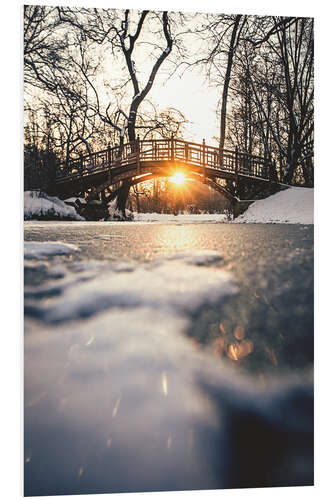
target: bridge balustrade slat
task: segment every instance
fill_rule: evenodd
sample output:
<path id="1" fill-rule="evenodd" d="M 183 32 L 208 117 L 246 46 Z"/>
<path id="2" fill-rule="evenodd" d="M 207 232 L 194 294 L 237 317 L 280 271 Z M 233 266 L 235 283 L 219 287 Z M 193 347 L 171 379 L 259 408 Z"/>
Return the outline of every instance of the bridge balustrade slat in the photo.
<path id="1" fill-rule="evenodd" d="M 237 152 L 225 149 L 221 154 L 217 147 L 209 146 L 179 139 L 157 139 L 140 141 L 139 146 L 137 141 L 125 144 L 120 155 L 118 146 L 97 152 L 90 155 L 81 156 L 80 158 L 71 159 L 67 165 L 60 165 L 57 170 L 56 178 L 73 177 L 88 175 L 94 171 L 124 166 L 134 162 L 137 158 L 138 146 L 140 153 L 140 159 L 144 161 L 154 160 L 158 161 L 169 160 L 176 160 L 194 165 L 207 167 L 232 172 L 236 171 L 237 164 L 237 174 L 248 175 L 264 178 L 268 178 L 268 163 L 266 159 L 261 157 L 244 152 Z"/>

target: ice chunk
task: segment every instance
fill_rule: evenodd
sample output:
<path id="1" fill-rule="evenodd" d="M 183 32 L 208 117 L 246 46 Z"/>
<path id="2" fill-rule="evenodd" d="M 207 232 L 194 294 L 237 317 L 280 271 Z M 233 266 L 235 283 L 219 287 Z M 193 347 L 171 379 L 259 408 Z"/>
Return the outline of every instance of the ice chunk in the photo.
<path id="1" fill-rule="evenodd" d="M 112 307 L 138 307 L 147 306 L 164 310 L 172 310 L 191 315 L 205 305 L 216 303 L 237 292 L 237 288 L 231 276 L 221 269 L 206 268 L 195 266 L 190 267 L 185 258 L 185 263 L 178 260 L 157 262 L 144 266 L 139 266 L 131 272 L 122 272 L 118 269 L 106 272 L 90 281 L 66 288 L 61 296 L 49 300 L 47 306 L 40 309 L 40 316 L 47 322 L 59 322 L 92 315 L 99 311 Z"/>
<path id="2" fill-rule="evenodd" d="M 162 257 L 162 259 L 171 260 L 180 260 L 186 263 L 193 265 L 202 266 L 219 262 L 219 261 L 223 260 L 223 256 L 219 252 L 212 250 L 193 250 L 193 251 L 174 253 L 176 254 L 170 254 Z"/>
<path id="3" fill-rule="evenodd" d="M 41 259 L 39 258 L 58 256 L 71 255 L 75 252 L 79 252 L 81 250 L 75 245 L 57 241 L 55 242 L 24 242 L 24 258 L 27 259 Z"/>

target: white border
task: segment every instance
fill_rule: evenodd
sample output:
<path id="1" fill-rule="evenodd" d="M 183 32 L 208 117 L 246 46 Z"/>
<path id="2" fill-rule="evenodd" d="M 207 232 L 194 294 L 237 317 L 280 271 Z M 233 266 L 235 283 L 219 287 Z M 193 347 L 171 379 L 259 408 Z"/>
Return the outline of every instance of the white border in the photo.
<path id="1" fill-rule="evenodd" d="M 332 16 L 327 1 L 281 0 L 277 2 L 236 0 L 220 2 L 209 0 L 201 1 L 167 0 L 168 10 L 253 14 L 315 16 L 316 56 L 316 121 L 315 126 L 316 148 L 315 152 L 316 174 L 315 206 L 316 214 L 316 318 L 315 323 L 316 371 L 316 486 L 312 488 L 297 488 L 220 491 L 132 494 L 67 496 L 61 498 L 98 500 L 102 498 L 119 499 L 171 499 L 222 498 L 271 499 L 289 498 L 305 500 L 309 498 L 328 498 L 328 491 L 332 492 L 331 475 L 332 426 L 333 422 L 329 368 L 332 364 L 332 327 L 331 308 L 332 295 L 330 288 L 332 273 L 332 227 L 330 222 L 332 209 L 332 155 L 329 151 L 332 147 L 332 53 Z M 1 8 L 1 108 L 1 181 L 1 228 L 2 232 L 1 251 L 2 274 L 1 278 L 2 304 L 2 326 L 1 361 L 2 401 L 1 424 L 2 433 L 1 460 L 1 498 L 18 499 L 22 492 L 22 454 L 22 328 L 22 271 L 21 267 L 22 243 L 22 177 L 21 173 L 22 157 L 22 124 L 21 11 L 23 3 L 17 0 L 8 0 Z M 116 8 L 165 8 L 165 0 L 135 0 L 107 2 L 100 0 L 93 1 L 83 0 L 58 2 L 45 0 L 41 2 L 37 1 L 25 3 L 56 5 L 56 4 L 93 6 Z"/>

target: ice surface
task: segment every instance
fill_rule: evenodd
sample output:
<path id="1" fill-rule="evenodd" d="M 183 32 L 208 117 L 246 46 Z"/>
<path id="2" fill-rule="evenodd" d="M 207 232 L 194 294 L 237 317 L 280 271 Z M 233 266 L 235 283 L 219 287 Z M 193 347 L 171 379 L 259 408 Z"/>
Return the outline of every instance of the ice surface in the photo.
<path id="1" fill-rule="evenodd" d="M 50 260 L 45 270 L 49 281 L 38 287 L 25 288 L 28 312 L 25 323 L 25 495 L 41 495 L 208 489 L 311 484 L 313 452 L 313 378 L 303 382 L 278 380 L 274 387 L 266 379 L 266 388 L 259 388 L 250 378 L 228 368 L 207 350 L 196 349 L 186 334 L 200 309 L 222 302 L 238 290 L 231 275 L 214 265 L 223 262 L 218 252 L 208 250 L 171 254 L 142 264 L 128 261 L 111 261 L 65 262 L 60 268 Z M 26 242 L 26 256 L 68 255 L 79 248 L 60 242 Z M 34 269 L 35 260 L 26 263 L 30 270 Z M 64 278 L 51 280 L 62 273 Z"/>
<path id="2" fill-rule="evenodd" d="M 289 223 L 314 224 L 314 190 L 309 188 L 292 187 L 279 192 L 265 199 L 256 201 L 241 215 L 232 222 L 236 223 Z"/>
<path id="3" fill-rule="evenodd" d="M 298 485 L 309 479 L 304 469 L 297 466 L 300 460 L 304 464 L 312 460 L 312 395 L 311 384 L 282 383 L 272 391 L 261 390 L 248 379 L 226 369 L 221 362 L 202 351 L 196 350 L 184 334 L 189 321 L 180 315 L 145 307 L 124 310 L 114 309 L 96 315 L 84 321 L 27 331 L 25 345 L 25 462 L 26 494 L 38 495 L 144 491 L 278 485 L 287 484 L 291 477 Z M 283 467 L 283 477 L 279 476 L 279 467 Z"/>

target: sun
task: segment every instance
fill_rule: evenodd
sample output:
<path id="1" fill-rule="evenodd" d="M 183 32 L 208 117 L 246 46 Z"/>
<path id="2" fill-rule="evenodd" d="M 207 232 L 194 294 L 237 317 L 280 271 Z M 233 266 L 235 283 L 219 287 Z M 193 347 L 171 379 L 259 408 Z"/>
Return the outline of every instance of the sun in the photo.
<path id="1" fill-rule="evenodd" d="M 185 180 L 184 174 L 180 172 L 176 172 L 172 177 L 169 177 L 169 180 L 174 183 L 178 185 L 183 184 Z"/>

